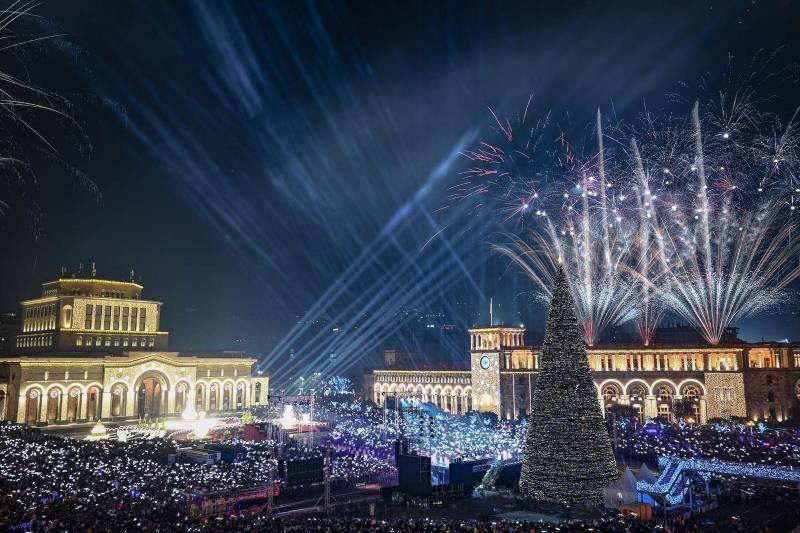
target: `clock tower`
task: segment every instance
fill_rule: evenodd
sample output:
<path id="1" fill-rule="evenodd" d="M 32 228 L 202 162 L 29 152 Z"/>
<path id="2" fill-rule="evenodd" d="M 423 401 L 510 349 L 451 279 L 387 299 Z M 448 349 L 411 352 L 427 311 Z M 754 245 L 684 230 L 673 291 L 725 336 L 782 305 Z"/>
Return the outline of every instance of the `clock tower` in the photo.
<path id="1" fill-rule="evenodd" d="M 493 412 L 499 416 L 501 414 L 500 374 L 513 350 L 521 348 L 524 344 L 524 328 L 496 326 L 480 328 L 469 329 L 470 339 L 471 363 L 471 380 L 473 392 L 472 404 L 474 409 L 483 412 Z"/>

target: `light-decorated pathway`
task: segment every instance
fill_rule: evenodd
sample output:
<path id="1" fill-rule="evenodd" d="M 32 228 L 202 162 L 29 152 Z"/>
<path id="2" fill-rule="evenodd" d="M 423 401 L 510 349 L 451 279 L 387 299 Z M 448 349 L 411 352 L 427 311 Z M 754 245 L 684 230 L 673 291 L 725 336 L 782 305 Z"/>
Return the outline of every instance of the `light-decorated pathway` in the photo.
<path id="1" fill-rule="evenodd" d="M 637 482 L 637 491 L 659 498 L 664 498 L 669 506 L 682 503 L 692 481 L 693 475 L 697 475 L 706 481 L 715 476 L 724 476 L 766 481 L 793 483 L 800 486 L 800 470 L 785 466 L 756 465 L 752 464 L 706 459 L 686 459 L 670 456 L 664 456 L 659 459 L 659 464 L 661 471 L 659 478 L 653 483 L 642 481 Z"/>

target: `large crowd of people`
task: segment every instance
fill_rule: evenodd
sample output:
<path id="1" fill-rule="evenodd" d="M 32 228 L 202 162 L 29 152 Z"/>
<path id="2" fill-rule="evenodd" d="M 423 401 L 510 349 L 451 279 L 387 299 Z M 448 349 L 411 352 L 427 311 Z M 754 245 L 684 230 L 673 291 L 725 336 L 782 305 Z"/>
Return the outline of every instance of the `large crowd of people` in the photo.
<path id="1" fill-rule="evenodd" d="M 610 514 L 591 520 L 581 520 L 553 523 L 538 521 L 534 522 L 501 520 L 495 521 L 424 519 L 400 519 L 382 520 L 366 518 L 312 518 L 278 519 L 263 518 L 238 521 L 234 519 L 226 521 L 222 524 L 205 524 L 197 528 L 206 531 L 251 531 L 285 533 L 407 533 L 565 533 L 593 531 L 600 533 L 651 533 L 655 531 L 667 531 L 662 527 L 643 523 L 632 517 Z"/>
<path id="2" fill-rule="evenodd" d="M 395 411 L 381 409 L 376 406 L 353 401 L 338 401 L 317 408 L 323 419 L 333 421 L 333 445 L 346 449 L 366 451 L 375 457 L 389 457 L 393 450 L 393 441 L 400 434 L 410 436 L 413 446 L 443 463 L 458 458 L 468 459 L 488 457 L 512 459 L 523 451 L 528 422 L 500 420 L 473 413 L 462 416 L 453 416 L 431 410 L 410 410 L 399 417 Z M 617 419 L 609 425 L 618 457 L 656 464 L 659 457 L 666 455 L 724 460 L 754 464 L 800 466 L 800 428 L 770 428 L 765 425 L 733 421 L 705 425 L 671 424 L 654 421 L 640 423 L 630 419 Z"/>
<path id="3" fill-rule="evenodd" d="M 273 442 L 237 442 L 248 451 L 243 460 L 237 463 L 219 462 L 214 464 L 172 463 L 167 460 L 169 455 L 176 454 L 178 445 L 175 441 L 159 438 L 121 442 L 110 440 L 87 441 L 47 435 L 18 424 L 4 423 L 0 425 L 0 513 L 0 528 L 27 528 L 26 524 L 51 520 L 71 523 L 66 529 L 84 529 L 82 521 L 99 521 L 111 527 L 127 528 L 140 527 L 149 520 L 177 523 L 180 518 L 178 512 L 180 501 L 187 493 L 229 491 L 268 484 L 269 480 L 279 480 Z M 334 487 L 382 475 L 394 467 L 384 460 L 363 452 L 357 456 L 334 451 L 331 458 L 331 480 Z M 290 460 L 320 455 L 321 451 L 288 445 L 282 447 L 282 456 Z"/>
<path id="4" fill-rule="evenodd" d="M 629 420 L 619 420 L 614 424 L 612 433 L 618 458 L 656 463 L 659 457 L 667 455 L 685 458 L 703 458 L 751 464 L 800 467 L 800 428 L 786 429 L 770 429 L 765 426 L 733 422 L 690 427 L 684 424 L 666 424 L 662 423 L 636 424 Z"/>
<path id="5" fill-rule="evenodd" d="M 177 452 L 178 442 L 164 438 L 134 439 L 124 442 L 109 440 L 86 441 L 50 435 L 17 424 L 2 423 L 0 431 L 0 529 L 12 531 L 139 530 L 347 531 L 556 531 L 543 523 L 528 524 L 508 523 L 479 524 L 470 522 L 354 519 L 337 518 L 334 522 L 309 519 L 274 519 L 263 516 L 230 516 L 201 521 L 189 519 L 180 511 L 182 499 L 189 493 L 240 490 L 277 480 L 276 441 L 235 442 L 246 449 L 246 457 L 238 463 L 193 464 L 167 461 L 167 457 Z M 522 448 L 527 427 L 526 422 L 501 421 L 476 414 L 457 416 L 414 410 L 402 415 L 350 399 L 327 399 L 315 406 L 314 417 L 330 427 L 331 483 L 346 486 L 357 481 L 383 482 L 395 475 L 393 441 L 399 433 L 412 436 L 419 450 L 443 458 L 514 457 Z M 774 465 L 800 466 L 800 431 L 777 429 L 733 423 L 691 427 L 676 424 L 638 423 L 617 419 L 610 427 L 618 458 L 655 463 L 662 454 Z M 635 524 L 613 515 L 592 522 L 560 526 L 559 532 L 591 527 L 595 531 L 637 531 Z M 320 448 L 308 449 L 291 442 L 280 447 L 285 458 L 301 458 L 326 453 Z M 267 419 L 275 414 L 266 410 L 256 411 L 257 418 Z"/>
<path id="6" fill-rule="evenodd" d="M 193 522 L 178 512 L 181 493 L 190 489 L 219 490 L 266 480 L 267 473 L 258 468 L 263 465 L 258 448 L 251 448 L 252 460 L 236 464 L 220 463 L 212 465 L 170 464 L 164 458 L 175 450 L 175 443 L 164 438 L 124 442 L 79 440 L 47 435 L 20 425 L 4 423 L 0 428 L 0 499 L 0 529 L 11 531 L 239 531 L 292 532 L 335 531 L 406 532 L 429 531 L 475 532 L 556 531 L 554 526 L 543 523 L 500 522 L 483 524 L 471 521 L 383 520 L 350 518 L 318 519 L 236 515 Z M 635 531 L 630 520 L 610 515 L 592 521 L 561 525 L 557 531 L 582 531 L 589 527 L 596 531 Z"/>
<path id="7" fill-rule="evenodd" d="M 400 415 L 395 411 L 356 401 L 338 400 L 315 408 L 315 417 L 318 412 L 321 419 L 333 421 L 332 439 L 335 446 L 366 450 L 379 456 L 389 456 L 393 451 L 393 442 L 400 435 L 408 436 L 416 449 L 433 455 L 435 460 L 450 461 L 456 458 L 491 457 L 510 457 L 523 451 L 527 421 L 507 421 L 473 413 L 463 416 L 452 416 L 430 406 L 408 409 Z"/>

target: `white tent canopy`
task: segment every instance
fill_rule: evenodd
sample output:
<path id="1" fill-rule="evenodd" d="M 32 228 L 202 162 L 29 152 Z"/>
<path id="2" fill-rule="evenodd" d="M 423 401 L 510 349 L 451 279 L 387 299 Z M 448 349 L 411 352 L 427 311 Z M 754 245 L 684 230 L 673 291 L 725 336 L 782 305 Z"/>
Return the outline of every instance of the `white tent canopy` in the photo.
<path id="1" fill-rule="evenodd" d="M 604 500 L 604 506 L 611 508 L 616 508 L 623 504 L 637 501 L 636 483 L 637 479 L 629 467 L 626 468 L 622 475 L 611 485 L 603 490 Z"/>

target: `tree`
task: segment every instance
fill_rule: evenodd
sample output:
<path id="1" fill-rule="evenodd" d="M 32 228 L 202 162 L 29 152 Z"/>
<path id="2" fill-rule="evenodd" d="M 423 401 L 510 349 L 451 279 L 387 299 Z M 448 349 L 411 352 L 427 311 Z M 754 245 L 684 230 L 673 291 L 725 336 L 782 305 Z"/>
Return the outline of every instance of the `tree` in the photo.
<path id="1" fill-rule="evenodd" d="M 536 500 L 566 504 L 582 502 L 602 503 L 602 489 L 612 483 L 619 474 L 591 375 L 584 338 L 578 323 L 563 267 L 559 265 L 554 284 L 549 315 L 540 361 L 540 368 L 533 392 L 532 405 L 519 487 L 522 495 Z"/>

